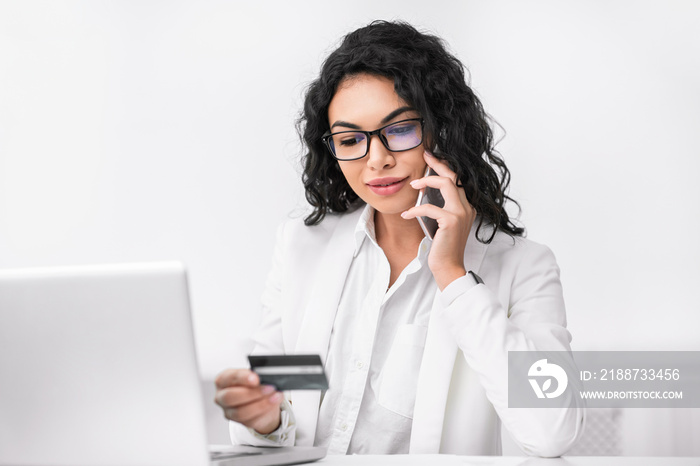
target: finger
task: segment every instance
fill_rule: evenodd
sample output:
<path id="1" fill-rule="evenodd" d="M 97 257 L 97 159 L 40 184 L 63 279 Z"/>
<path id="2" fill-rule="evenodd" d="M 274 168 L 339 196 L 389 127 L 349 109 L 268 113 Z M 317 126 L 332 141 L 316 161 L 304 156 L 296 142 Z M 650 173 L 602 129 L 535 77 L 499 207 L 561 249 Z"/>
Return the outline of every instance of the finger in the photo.
<path id="1" fill-rule="evenodd" d="M 282 393 L 278 392 L 259 400 L 237 407 L 225 408 L 224 413 L 226 418 L 244 424 L 250 424 L 256 419 L 269 414 L 272 411 L 278 410 L 283 398 Z"/>
<path id="2" fill-rule="evenodd" d="M 455 185 L 452 179 L 448 177 L 431 175 L 421 178 L 416 179 L 411 181 L 412 186 L 417 189 L 421 189 L 427 186 L 435 188 L 440 189 L 444 187 L 455 186 Z"/>
<path id="3" fill-rule="evenodd" d="M 422 178 L 410 181 L 410 185 L 415 189 L 422 189 L 429 187 L 436 189 L 439 189 L 445 201 L 446 208 L 449 208 L 448 203 L 459 204 L 463 204 L 459 193 L 460 189 L 457 188 L 451 178 L 440 176 L 428 176 Z"/>
<path id="4" fill-rule="evenodd" d="M 426 162 L 437 174 L 437 175 L 447 177 L 452 180 L 456 185 L 457 178 L 456 174 L 448 165 L 447 161 L 439 159 L 426 150 L 424 153 L 424 158 Z"/>
<path id="5" fill-rule="evenodd" d="M 215 381 L 216 387 L 220 389 L 233 386 L 242 386 L 255 387 L 260 385 L 259 378 L 256 373 L 248 369 L 228 369 L 221 372 L 217 377 Z"/>
<path id="6" fill-rule="evenodd" d="M 409 184 L 415 189 L 423 189 L 426 187 L 430 187 L 440 189 L 441 193 L 446 201 L 450 198 L 454 200 L 457 199 L 448 194 L 451 190 L 450 184 L 456 187 L 456 191 L 459 201 L 467 211 L 474 209 L 469 202 L 464 189 L 462 186 L 457 186 L 451 177 L 439 176 L 427 176 L 413 181 Z M 439 180 L 446 180 L 444 181 L 437 181 Z"/>
<path id="7" fill-rule="evenodd" d="M 254 402 L 275 393 L 275 388 L 268 385 L 263 385 L 263 386 L 251 388 L 238 386 L 218 390 L 215 396 L 215 402 L 224 409 L 229 408 L 242 406 L 249 403 Z"/>
<path id="8" fill-rule="evenodd" d="M 401 217 L 405 219 L 412 219 L 418 217 L 429 217 L 434 219 L 439 220 L 445 216 L 445 211 L 443 209 L 431 204 L 425 204 L 413 207 L 401 213 Z"/>
<path id="9" fill-rule="evenodd" d="M 450 204 L 450 199 L 454 199 L 451 195 L 447 195 L 441 189 L 441 192 L 446 201 L 445 206 L 441 208 L 429 203 L 413 207 L 401 213 L 401 217 L 405 219 L 410 219 L 422 216 L 429 217 L 437 220 L 439 224 L 444 224 L 445 220 L 448 216 L 465 217 L 466 221 L 471 225 L 476 217 L 476 211 L 473 206 L 469 203 L 462 189 L 456 189 L 459 194 L 456 198 L 457 202 L 463 207 L 460 209 L 453 208 L 455 204 Z M 454 191 L 454 187 L 451 191 Z"/>
<path id="10" fill-rule="evenodd" d="M 470 211 L 474 210 L 474 208 L 469 201 L 467 197 L 465 189 L 461 186 L 455 186 L 457 187 L 457 191 L 460 201 L 464 207 L 466 211 L 470 212 Z"/>

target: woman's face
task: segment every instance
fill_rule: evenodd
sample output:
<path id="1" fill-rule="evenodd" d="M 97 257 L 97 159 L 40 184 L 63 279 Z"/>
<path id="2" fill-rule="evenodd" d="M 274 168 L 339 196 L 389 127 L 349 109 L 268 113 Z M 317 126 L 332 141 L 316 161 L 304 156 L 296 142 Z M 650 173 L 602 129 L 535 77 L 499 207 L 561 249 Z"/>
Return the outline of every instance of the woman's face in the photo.
<path id="1" fill-rule="evenodd" d="M 427 166 L 423 156 L 424 150 L 423 144 L 407 151 L 399 152 L 391 152 L 381 142 L 378 135 L 373 135 L 370 141 L 369 151 L 364 158 L 350 161 L 338 161 L 340 168 L 353 191 L 364 201 L 383 214 L 399 214 L 415 204 L 418 192 L 409 185 L 410 181 L 423 177 Z M 420 117 L 419 113 L 396 94 L 393 81 L 387 78 L 362 74 L 347 78 L 341 83 L 329 106 L 328 114 L 331 132 L 355 130 L 372 131 L 398 121 Z"/>

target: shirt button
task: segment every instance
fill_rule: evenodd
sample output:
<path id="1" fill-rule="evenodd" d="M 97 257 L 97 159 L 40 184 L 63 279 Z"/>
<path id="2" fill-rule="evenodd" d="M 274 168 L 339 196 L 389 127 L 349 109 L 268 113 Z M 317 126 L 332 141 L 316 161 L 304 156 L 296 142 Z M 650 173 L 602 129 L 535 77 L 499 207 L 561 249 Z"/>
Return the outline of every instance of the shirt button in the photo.
<path id="1" fill-rule="evenodd" d="M 341 430 L 345 432 L 348 428 L 348 424 L 347 423 L 343 423 L 341 426 Z"/>
<path id="2" fill-rule="evenodd" d="M 362 369 L 364 366 L 363 362 L 359 361 L 356 364 L 357 369 Z"/>

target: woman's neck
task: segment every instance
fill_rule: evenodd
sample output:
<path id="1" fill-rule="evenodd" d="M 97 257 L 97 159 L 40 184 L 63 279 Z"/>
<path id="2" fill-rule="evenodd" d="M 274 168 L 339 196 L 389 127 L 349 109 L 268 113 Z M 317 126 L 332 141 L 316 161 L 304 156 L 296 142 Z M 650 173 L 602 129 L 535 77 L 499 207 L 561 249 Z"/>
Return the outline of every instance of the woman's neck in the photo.
<path id="1" fill-rule="evenodd" d="M 398 214 L 385 214 L 375 211 L 374 218 L 376 241 L 383 249 L 385 245 L 399 245 L 413 249 L 417 249 L 417 245 L 421 242 L 425 235 L 416 219 L 405 220 Z"/>

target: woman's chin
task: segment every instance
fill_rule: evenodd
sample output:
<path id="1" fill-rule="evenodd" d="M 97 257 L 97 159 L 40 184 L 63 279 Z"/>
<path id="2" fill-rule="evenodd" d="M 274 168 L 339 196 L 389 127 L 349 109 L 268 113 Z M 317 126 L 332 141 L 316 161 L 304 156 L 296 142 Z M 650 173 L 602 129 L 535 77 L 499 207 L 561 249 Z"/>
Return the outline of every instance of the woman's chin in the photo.
<path id="1" fill-rule="evenodd" d="M 374 209 L 376 212 L 382 215 L 395 216 L 400 216 L 400 214 L 411 208 L 415 205 L 415 200 L 412 202 L 368 202 Z"/>

